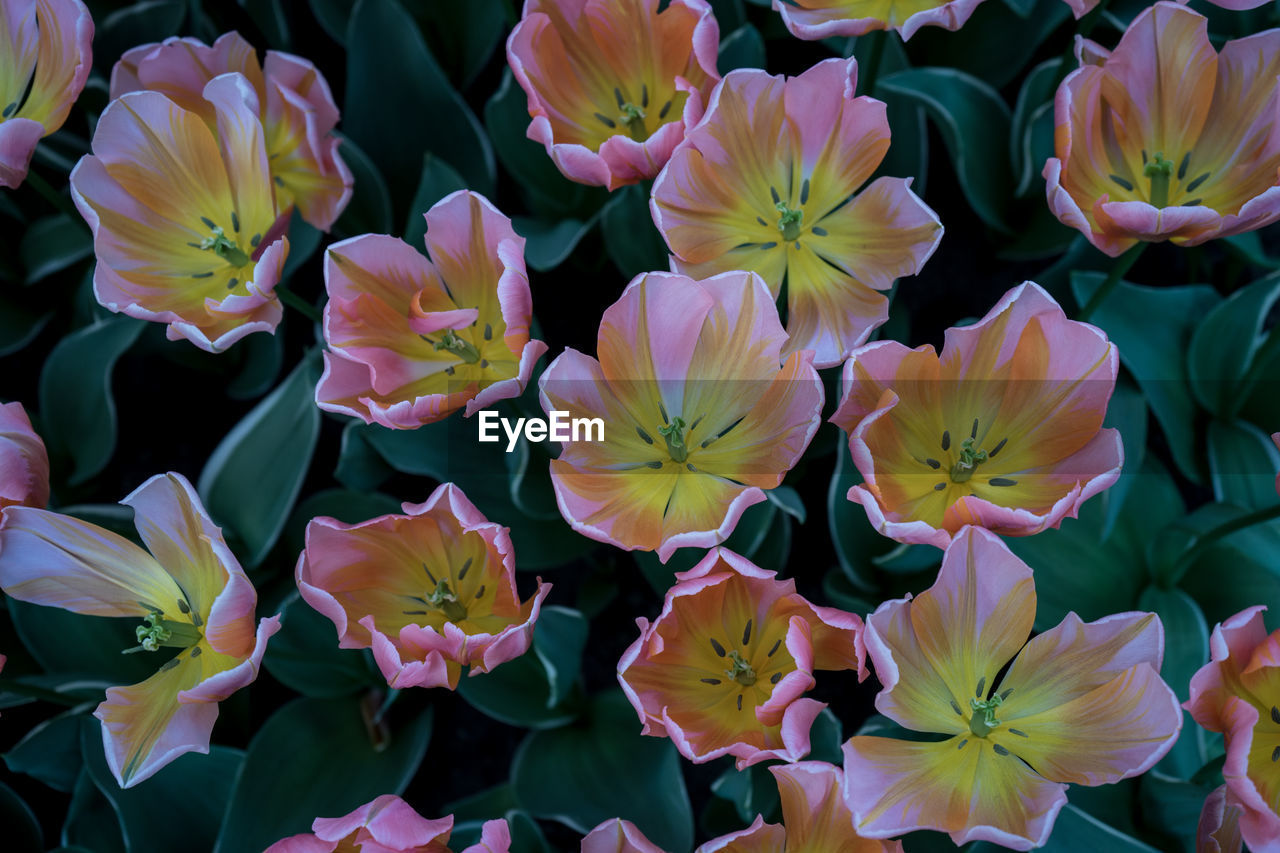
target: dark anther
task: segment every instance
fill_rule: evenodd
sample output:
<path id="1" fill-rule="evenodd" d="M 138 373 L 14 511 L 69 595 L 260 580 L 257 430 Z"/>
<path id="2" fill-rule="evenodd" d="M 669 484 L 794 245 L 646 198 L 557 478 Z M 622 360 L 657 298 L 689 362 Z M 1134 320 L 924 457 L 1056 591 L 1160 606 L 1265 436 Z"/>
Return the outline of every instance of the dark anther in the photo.
<path id="1" fill-rule="evenodd" d="M 941 447 L 944 451 L 949 450 L 951 443 L 950 435 L 948 430 L 944 430 L 941 441 Z"/>
<path id="2" fill-rule="evenodd" d="M 594 113 L 594 117 L 598 119 L 602 123 L 611 129 L 616 128 L 616 124 L 612 119 L 600 113 Z"/>
<path id="3" fill-rule="evenodd" d="M 1007 438 L 1002 438 L 998 443 L 993 450 L 989 452 L 988 457 L 991 458 L 995 457 L 1003 448 L 1007 442 Z"/>
<path id="4" fill-rule="evenodd" d="M 710 643 L 713 649 L 718 656 L 723 657 L 726 655 L 726 651 L 722 645 L 714 638 L 710 638 Z"/>
<path id="5" fill-rule="evenodd" d="M 925 463 L 931 468 L 935 470 L 940 469 L 940 462 L 932 458 L 926 458 Z"/>
<path id="6" fill-rule="evenodd" d="M 975 691 L 975 696 L 980 698 L 984 695 L 985 691 L 985 676 L 980 678 L 977 684 Z"/>
<path id="7" fill-rule="evenodd" d="M 715 686 L 715 685 L 719 685 L 722 683 L 720 679 L 707 677 L 699 680 L 704 683 Z"/>
<path id="8" fill-rule="evenodd" d="M 1002 756 L 1006 756 L 1010 754 L 1008 750 L 1004 747 L 997 743 L 993 744 L 993 749 L 997 754 Z"/>
<path id="9" fill-rule="evenodd" d="M 460 581 L 464 579 L 472 564 L 473 558 L 469 557 L 464 563 L 458 574 L 458 580 Z"/>
<path id="10" fill-rule="evenodd" d="M 1011 479 L 996 477 L 989 480 L 989 485 L 1000 487 L 1016 486 L 1017 481 Z"/>
<path id="11" fill-rule="evenodd" d="M 772 657 L 774 653 L 776 653 L 782 642 L 782 639 L 778 639 L 772 647 L 767 654 L 767 657 Z"/>
<path id="12" fill-rule="evenodd" d="M 748 619 L 745 625 L 742 642 L 744 646 L 749 644 L 752 627 L 753 619 Z"/>
<path id="13" fill-rule="evenodd" d="M 1113 174 L 1109 176 L 1114 182 L 1123 188 L 1128 191 L 1133 191 L 1134 187 L 1131 182 L 1119 176 Z"/>
<path id="14" fill-rule="evenodd" d="M 771 676 L 770 680 L 771 684 L 776 685 L 783 677 L 781 671 Z"/>

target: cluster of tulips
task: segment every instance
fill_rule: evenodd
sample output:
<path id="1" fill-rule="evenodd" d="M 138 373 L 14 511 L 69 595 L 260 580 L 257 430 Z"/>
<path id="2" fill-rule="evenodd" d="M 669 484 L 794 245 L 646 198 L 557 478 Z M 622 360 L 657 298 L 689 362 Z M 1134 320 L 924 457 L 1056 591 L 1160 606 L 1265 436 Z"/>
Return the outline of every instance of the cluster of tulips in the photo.
<path id="1" fill-rule="evenodd" d="M 1145 773 L 1174 746 L 1187 708 L 1200 726 L 1225 736 L 1224 784 L 1203 806 L 1200 849 L 1280 851 L 1280 641 L 1255 606 L 1218 625 L 1183 706 L 1160 675 L 1165 633 L 1156 614 L 1126 611 L 1085 623 L 1074 615 L 1030 638 L 1037 603 L 1033 571 L 1002 540 L 1053 529 L 1117 481 L 1124 463 L 1120 432 L 1102 426 L 1120 366 L 1117 346 L 1030 281 L 1011 288 L 978 322 L 948 329 L 942 351 L 871 338 L 890 315 L 889 288 L 925 267 L 944 226 L 903 177 L 873 177 L 891 144 L 885 103 L 858 92 L 857 61 L 830 58 L 791 78 L 751 69 L 717 73 L 718 25 L 706 0 L 529 0 L 506 45 L 509 65 L 528 98 L 529 134 L 569 180 L 613 189 L 651 179 L 650 209 L 672 269 L 639 274 L 601 316 L 595 357 L 566 348 L 535 383 L 543 409 L 603 421 L 603 441 L 567 441 L 549 468 L 559 512 L 577 534 L 628 551 L 705 550 L 617 663 L 617 677 L 645 735 L 668 738 L 695 764 L 733 755 L 739 769 L 772 760 L 785 827 L 763 822 L 701 846 L 711 851 L 902 850 L 897 837 L 922 828 L 1024 850 L 1047 842 L 1070 785 L 1104 785 Z M 338 151 L 338 112 L 324 79 L 305 58 L 256 49 L 231 32 L 209 45 L 186 38 L 133 48 L 116 62 L 91 149 L 70 175 L 70 197 L 93 233 L 95 296 L 106 309 L 166 325 L 168 337 L 217 353 L 278 325 L 291 216 L 328 231 L 351 198 L 353 178 Z M 137 654 L 177 650 L 143 683 L 110 688 L 97 712 L 109 767 L 122 787 L 140 783 L 186 752 L 207 752 L 219 702 L 253 682 L 280 617 L 257 618 L 257 592 L 183 475 L 157 474 L 125 499 L 145 548 L 93 524 L 49 510 L 49 458 L 19 402 L 0 407 L 0 588 L 13 599 L 137 621 Z M 1056 90 L 1056 156 L 1043 164 L 1051 212 L 1112 258 L 1156 240 L 1191 246 L 1280 219 L 1280 30 L 1213 47 L 1201 14 L 1160 1 L 1140 13 L 1114 48 L 1078 40 L 1079 65 Z M 365 233 L 325 249 L 324 372 L 314 391 L 318 408 L 398 431 L 468 415 L 524 393 L 549 346 L 535 337 L 524 239 L 488 198 L 460 189 L 426 210 L 425 253 L 394 236 Z M 355 524 L 312 518 L 295 572 L 301 598 L 332 622 L 341 648 L 369 649 L 390 688 L 457 688 L 463 671 L 478 677 L 527 652 L 551 583 L 521 601 L 510 531 L 446 482 L 422 502 Z M 841 367 L 841 398 L 834 417 L 863 481 L 847 493 L 885 538 L 940 549 L 942 566 L 933 586 L 860 615 L 811 603 L 786 581 L 722 546 L 746 510 L 782 484 L 823 423 L 823 369 Z M 0 0 L 0 184 L 20 186 L 38 140 L 59 128 L 87 77 L 93 25 L 79 0 Z M 982 0 L 774 0 L 787 29 L 801 40 L 962 25 Z M 271 851 L 447 851 L 453 818 L 427 819 L 390 794 L 272 846 Z M 818 670 L 870 671 L 881 683 L 876 710 L 922 739 L 858 735 L 843 744 L 844 767 L 808 760 Z M 608 820 L 581 840 L 584 853 L 658 852 L 631 822 Z M 491 821 L 470 853 L 507 851 L 512 839 L 505 821 Z M 1078 18 L 1095 4 L 1069 2 Z"/>

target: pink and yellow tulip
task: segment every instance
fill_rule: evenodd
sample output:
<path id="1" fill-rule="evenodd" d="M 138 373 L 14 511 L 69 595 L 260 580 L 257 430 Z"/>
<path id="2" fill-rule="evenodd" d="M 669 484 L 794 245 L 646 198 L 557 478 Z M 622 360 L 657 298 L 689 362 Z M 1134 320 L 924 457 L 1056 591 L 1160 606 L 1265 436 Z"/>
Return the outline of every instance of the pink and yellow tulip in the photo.
<path id="1" fill-rule="evenodd" d="M 598 336 L 598 361 L 569 348 L 549 366 L 539 381 L 543 409 L 603 421 L 603 440 L 571 441 L 551 464 L 551 476 L 561 512 L 573 528 L 587 537 L 626 549 L 655 550 L 664 563 L 680 547 L 710 547 L 726 539 L 747 507 L 766 499 L 764 490 L 776 488 L 804 451 L 820 422 L 823 391 L 809 351 L 794 352 L 782 362 L 787 339 L 768 289 L 756 274 L 735 271 L 698 282 L 678 274 L 648 273 L 634 279 L 618 301 L 604 312 Z"/>
<path id="2" fill-rule="evenodd" d="M 547 345 L 530 337 L 531 299 L 523 254 L 525 240 L 515 233 L 509 220 L 484 198 L 470 191 L 458 191 L 441 200 L 426 213 L 427 229 L 425 240 L 430 260 L 398 238 L 382 235 L 361 235 L 330 246 L 325 257 L 325 283 L 330 298 L 324 312 L 325 370 L 316 390 L 316 404 L 325 410 L 349 415 L 390 428 L 411 429 L 444 418 L 465 405 L 467 416 L 502 399 L 520 396 Z"/>
<path id="3" fill-rule="evenodd" d="M 399 796 L 383 795 L 340 818 L 315 818 L 311 833 L 295 835 L 273 843 L 264 853 L 380 853 L 451 853 L 448 844 L 454 825 L 453 815 L 431 821 L 423 817 Z M 461 853 L 509 853 L 510 841 L 509 828 L 505 820 L 495 820 L 484 823 L 481 841 L 465 849 Z"/>
<path id="4" fill-rule="evenodd" d="M 1063 81 L 1056 96 L 1056 155 L 1044 165 L 1049 207 L 1063 223 L 1080 231 L 1101 251 L 1116 257 L 1142 240 L 1192 246 L 1220 237 L 1257 229 L 1280 218 L 1280 29 L 1225 43 L 1220 53 L 1210 44 L 1205 17 L 1172 2 L 1159 2 L 1138 14 L 1112 53 L 1087 40 L 1081 47 L 1082 66 Z"/>
<path id="5" fill-rule="evenodd" d="M 168 473 L 152 477 L 120 503 L 133 509 L 138 532 L 148 551 L 101 527 L 56 513 L 20 506 L 5 508 L 0 529 L 0 588 L 15 599 L 96 616 L 130 617 L 144 622 L 136 630 L 139 646 L 125 651 L 143 653 L 179 650 L 158 666 L 157 673 L 137 685 L 109 688 L 94 715 L 101 720 L 107 764 L 123 788 L 140 783 L 185 752 L 208 753 L 210 733 L 218 714 L 217 703 L 256 679 L 268 638 L 280 627 L 278 615 L 255 622 L 256 592 L 188 482 L 180 474 Z"/>
<path id="6" fill-rule="evenodd" d="M 1028 641 L 1037 606 L 1032 572 L 993 533 L 969 526 L 947 548 L 937 582 L 921 595 L 884 603 L 867 619 L 866 645 L 884 689 L 875 698 L 878 711 L 908 729 L 949 735 L 944 741 L 921 742 L 855 735 L 845 744 L 845 796 L 860 835 L 885 838 L 924 828 L 948 832 L 956 844 L 985 839 L 1021 851 L 1044 844 L 1066 799 L 1067 784 L 1097 786 L 1144 773 L 1174 745 L 1183 719 L 1175 695 L 1158 675 L 1163 651 L 1163 629 L 1155 613 L 1122 613 L 1084 624 L 1073 612 L 1055 627 Z"/>
<path id="7" fill-rule="evenodd" d="M 789 341 L 785 353 L 811 348 L 817 367 L 835 366 L 888 318 L 888 300 L 884 294 L 898 277 L 918 273 L 941 239 L 942 227 L 934 213 L 910 189 L 911 179 L 882 177 L 863 188 L 889 148 L 890 132 L 883 103 L 865 96 L 855 97 L 857 61 L 831 58 L 790 79 L 756 70 L 731 71 L 715 89 L 705 116 L 689 133 L 653 186 L 652 216 L 672 253 L 672 268 L 696 279 L 735 269 L 758 272 L 776 298 L 786 280 Z"/>
<path id="8" fill-rule="evenodd" d="M 837 768 L 824 762 L 807 761 L 789 765 L 776 765 L 768 768 L 777 781 L 781 803 L 783 825 L 766 824 L 761 816 L 747 829 L 718 838 L 699 847 L 695 853 L 842 853 L 903 853 L 901 841 L 865 838 L 857 834 L 853 825 L 853 817 L 844 801 L 842 775 Z"/>
<path id="9" fill-rule="evenodd" d="M 862 619 L 853 614 L 812 604 L 795 592 L 794 580 L 782 580 L 729 550 L 715 547 L 691 570 L 676 574 L 677 583 L 667 593 L 658 620 L 636 619 L 642 633 L 618 661 L 618 681 L 640 717 L 645 735 L 670 737 L 681 755 L 698 764 L 726 755 L 735 756 L 739 770 L 770 758 L 796 762 L 810 751 L 810 728 L 825 704 L 801 696 L 815 686 L 814 670 L 855 670 L 866 677 Z"/>
<path id="10" fill-rule="evenodd" d="M 1246 845 L 1255 853 L 1275 853 L 1280 850 L 1280 629 L 1268 634 L 1263 621 L 1264 607 L 1255 605 L 1214 627 L 1210 640 L 1210 661 L 1195 674 L 1190 685 L 1190 699 L 1184 706 L 1203 728 L 1224 734 L 1226 760 L 1223 770 L 1229 801 L 1240 809 L 1237 825 Z"/>
<path id="11" fill-rule="evenodd" d="M 905 42 L 922 26 L 937 26 L 952 31 L 958 30 L 968 19 L 982 0 L 773 0 L 773 8 L 778 11 L 791 34 L 801 39 L 814 40 L 837 36 L 860 36 L 876 30 L 896 30 Z"/>
<path id="12" fill-rule="evenodd" d="M 620 0 L 604 3 L 587 0 L 526 0 L 522 17 L 507 41 L 508 63 L 527 96 L 531 121 L 526 136 L 542 145 L 563 174 L 572 181 L 613 189 L 655 176 L 702 113 L 707 96 L 720 77 L 716 70 L 719 30 L 710 6 L 705 0 L 673 0 L 659 13 L 659 0 Z"/>
<path id="13" fill-rule="evenodd" d="M 212 130 L 200 113 L 185 110 L 160 93 L 147 91 L 126 94 L 110 103 L 98 121 L 93 140 L 93 153 L 82 158 L 71 174 L 71 192 L 77 206 L 93 231 L 96 259 L 94 290 L 98 301 L 110 310 L 143 319 L 167 323 L 169 340 L 186 339 L 209 352 L 219 352 L 251 332 L 275 330 L 283 309 L 273 291 L 282 273 L 289 243 L 283 233 L 287 220 L 277 209 L 255 89 L 242 74 L 225 74 L 211 80 L 201 93 L 216 121 Z"/>
<path id="14" fill-rule="evenodd" d="M 602 822 L 582 839 L 579 853 L 667 853 L 647 839 L 641 831 L 630 821 L 617 818 Z"/>
<path id="15" fill-rule="evenodd" d="M 1118 430 L 1101 428 L 1118 370 L 1117 351 L 1099 328 L 1069 319 L 1053 299 L 1036 284 L 1028 282 L 1008 292 L 978 324 L 947 329 L 941 358 L 929 344 L 913 350 L 893 341 L 876 342 L 858 349 L 844 367 L 844 397 L 832 420 L 849 434 L 850 454 L 866 482 L 850 488 L 847 498 L 863 505 L 872 524 L 884 535 L 902 542 L 945 546 L 964 525 L 977 525 L 1005 535 L 1028 535 L 1059 525 L 1065 517 L 1075 517 L 1082 502 L 1116 482 L 1124 456 Z"/>
<path id="16" fill-rule="evenodd" d="M 49 462 L 45 445 L 33 428 L 23 406 L 18 402 L 0 404 L 0 511 L 9 506 L 22 505 L 42 508 L 48 503 L 50 488 L 49 481 L 50 473 Z"/>
<path id="17" fill-rule="evenodd" d="M 208 83 L 220 74 L 239 73 L 254 87 L 279 210 L 286 212 L 296 205 L 301 217 L 314 226 L 327 231 L 350 200 L 354 179 L 338 152 L 339 140 L 332 133 L 340 117 L 326 81 L 310 61 L 287 53 L 268 50 L 264 64 L 260 64 L 254 48 L 235 32 L 221 35 L 211 47 L 193 38 L 171 38 L 159 44 L 148 44 L 127 51 L 112 69 L 110 95 L 114 99 L 128 92 L 148 90 L 162 93 L 183 109 L 199 114 L 212 127 L 217 127 L 217 112 L 203 94 Z"/>
<path id="18" fill-rule="evenodd" d="M 15 189 L 25 180 L 33 153 L 40 139 L 59 130 L 85 84 L 91 69 L 91 45 L 94 29 L 90 13 L 81 0 L 0 0 L 0 187 Z"/>
<path id="19" fill-rule="evenodd" d="M 1197 827 L 1196 842 L 1196 853 L 1241 853 L 1243 846 L 1243 839 L 1238 822 L 1243 809 L 1230 789 L 1224 784 L 1216 789 L 1206 798 Z"/>
<path id="20" fill-rule="evenodd" d="M 324 516 L 311 520 L 306 530 L 306 547 L 297 564 L 296 577 L 301 594 L 310 605 L 335 623 L 341 648 L 372 648 L 375 660 L 391 687 L 457 687 L 462 666 L 470 666 L 470 676 L 485 672 L 528 651 L 540 607 L 551 586 L 540 582 L 535 597 L 521 604 L 515 585 L 515 560 L 508 529 L 486 519 L 455 485 L 449 483 L 439 486 L 423 504 L 403 504 L 404 515 L 386 515 L 352 526 Z"/>

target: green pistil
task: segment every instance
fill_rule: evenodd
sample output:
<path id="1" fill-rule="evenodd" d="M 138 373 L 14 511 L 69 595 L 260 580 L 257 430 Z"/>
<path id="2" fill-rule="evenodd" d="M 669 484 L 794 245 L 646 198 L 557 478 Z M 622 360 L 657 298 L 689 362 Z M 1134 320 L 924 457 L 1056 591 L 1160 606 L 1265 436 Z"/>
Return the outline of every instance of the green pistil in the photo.
<path id="1" fill-rule="evenodd" d="M 1162 152 L 1156 152 L 1154 156 L 1144 167 L 1144 176 L 1149 179 L 1151 184 L 1150 203 L 1157 208 L 1164 208 L 1168 203 L 1169 183 L 1175 167 L 1173 161 L 1165 159 Z"/>
<path id="2" fill-rule="evenodd" d="M 634 141 L 643 142 L 647 137 L 645 122 L 646 115 L 643 109 L 625 101 L 620 107 L 621 111 L 619 122 L 626 126 L 629 134 Z"/>
<path id="3" fill-rule="evenodd" d="M 435 350 L 447 349 L 455 354 L 466 363 L 471 364 L 480 360 L 480 353 L 472 344 L 454 334 L 453 330 L 446 330 L 440 341 L 433 343 Z"/>
<path id="4" fill-rule="evenodd" d="M 970 704 L 973 714 L 969 722 L 971 731 L 975 736 L 984 737 L 1001 724 L 999 720 L 994 716 L 994 712 L 1004 701 L 998 693 L 987 700 L 971 699 Z"/>
<path id="5" fill-rule="evenodd" d="M 250 262 L 250 256 L 242 251 L 236 242 L 226 236 L 221 227 L 214 225 L 212 229 L 212 236 L 203 239 L 199 245 L 200 249 L 212 251 L 231 265 L 238 268 L 245 266 Z"/>
<path id="6" fill-rule="evenodd" d="M 676 415 L 667 426 L 658 427 L 658 431 L 665 439 L 670 456 L 677 463 L 685 462 L 688 455 L 688 449 L 684 442 L 684 431 L 686 424 L 682 417 Z"/>
<path id="7" fill-rule="evenodd" d="M 193 624 L 164 619 L 160 611 L 152 610 L 144 619 L 145 625 L 136 626 L 135 633 L 139 645 L 122 651 L 127 654 L 143 651 L 153 652 L 165 647 L 189 648 L 196 645 L 202 637 L 199 631 Z"/>
<path id="8" fill-rule="evenodd" d="M 736 649 L 729 653 L 729 658 L 731 665 L 725 672 L 728 677 L 744 687 L 749 687 L 754 685 L 757 679 L 754 669 L 740 654 Z"/>
<path id="9" fill-rule="evenodd" d="M 427 604 L 441 611 L 450 622 L 459 622 L 467 617 L 466 607 L 461 605 L 450 587 L 447 579 L 441 579 L 437 584 L 436 588 L 425 600 Z"/>
<path id="10" fill-rule="evenodd" d="M 967 438 L 962 441 L 959 457 L 950 470 L 950 478 L 953 483 L 963 483 L 970 479 L 978 465 L 988 460 L 989 454 L 984 450 L 975 450 L 974 446 L 976 442 L 974 438 Z"/>
<path id="11" fill-rule="evenodd" d="M 803 223 L 804 213 L 802 209 L 792 209 L 784 202 L 780 201 L 774 204 L 779 213 L 778 229 L 782 234 L 783 242 L 793 241 L 799 237 Z"/>

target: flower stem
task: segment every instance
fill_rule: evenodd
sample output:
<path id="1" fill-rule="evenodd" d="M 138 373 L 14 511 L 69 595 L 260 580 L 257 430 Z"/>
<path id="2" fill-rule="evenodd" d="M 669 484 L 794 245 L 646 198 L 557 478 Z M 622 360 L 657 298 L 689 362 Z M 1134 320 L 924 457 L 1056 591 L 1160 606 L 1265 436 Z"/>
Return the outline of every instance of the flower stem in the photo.
<path id="1" fill-rule="evenodd" d="M 1136 262 L 1147 246 L 1146 242 L 1139 242 L 1119 257 L 1103 283 L 1092 295 L 1076 317 L 1077 321 L 1086 321 L 1103 302 L 1109 294 L 1123 278 Z"/>
<path id="2" fill-rule="evenodd" d="M 277 284 L 274 292 L 284 304 L 298 311 L 312 321 L 318 323 L 322 321 L 322 314 L 316 307 L 284 287 Z"/>
<path id="3" fill-rule="evenodd" d="M 1280 503 L 1272 506 L 1266 507 L 1224 523 L 1208 531 L 1192 540 L 1192 544 L 1177 561 L 1178 569 L 1174 577 L 1178 577 L 1212 546 L 1228 536 L 1250 527 L 1280 518 Z"/>
<path id="4" fill-rule="evenodd" d="M 46 180 L 33 170 L 29 170 L 25 182 L 32 187 L 52 205 L 69 218 L 72 222 L 87 226 L 83 218 L 69 197 L 55 190 Z"/>

